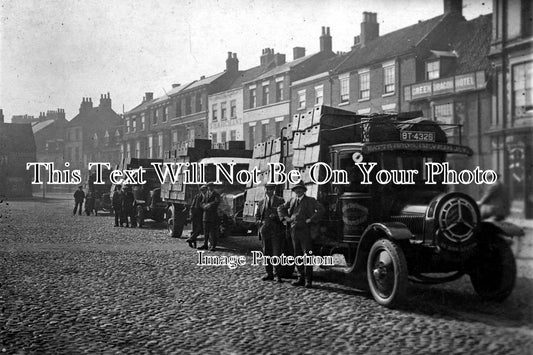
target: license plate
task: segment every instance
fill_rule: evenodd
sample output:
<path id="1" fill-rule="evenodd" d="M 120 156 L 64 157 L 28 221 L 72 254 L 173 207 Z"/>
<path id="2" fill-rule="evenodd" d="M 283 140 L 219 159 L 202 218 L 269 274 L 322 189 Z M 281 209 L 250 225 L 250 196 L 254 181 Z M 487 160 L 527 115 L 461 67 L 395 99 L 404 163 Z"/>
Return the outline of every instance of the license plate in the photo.
<path id="1" fill-rule="evenodd" d="M 434 132 L 414 131 L 402 131 L 401 134 L 401 140 L 404 141 L 416 141 L 431 142 L 435 142 L 435 134 Z"/>

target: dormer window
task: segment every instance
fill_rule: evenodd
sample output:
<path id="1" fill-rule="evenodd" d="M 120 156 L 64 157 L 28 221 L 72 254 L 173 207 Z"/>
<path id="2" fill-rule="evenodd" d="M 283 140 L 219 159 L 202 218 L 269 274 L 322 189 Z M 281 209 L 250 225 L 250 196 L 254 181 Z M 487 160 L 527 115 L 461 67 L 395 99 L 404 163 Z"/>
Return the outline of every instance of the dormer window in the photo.
<path id="1" fill-rule="evenodd" d="M 439 59 L 434 61 L 428 62 L 426 64 L 426 78 L 427 80 L 431 80 L 440 78 L 440 63 Z"/>

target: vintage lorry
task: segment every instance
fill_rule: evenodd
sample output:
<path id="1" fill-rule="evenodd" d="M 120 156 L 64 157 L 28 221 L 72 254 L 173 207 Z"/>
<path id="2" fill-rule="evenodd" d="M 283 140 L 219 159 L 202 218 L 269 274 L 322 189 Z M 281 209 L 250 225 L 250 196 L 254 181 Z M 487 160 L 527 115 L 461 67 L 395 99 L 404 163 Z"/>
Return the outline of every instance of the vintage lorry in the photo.
<path id="1" fill-rule="evenodd" d="M 252 154 L 252 150 L 245 150 L 245 141 L 229 141 L 213 147 L 211 140 L 201 139 L 182 142 L 179 147 L 169 152 L 164 163 L 190 163 L 190 167 L 184 167 L 176 182 L 172 183 L 169 179 L 165 180 L 161 187 L 161 196 L 167 207 L 167 216 L 168 236 L 177 238 L 182 236 L 184 226 L 187 225 L 190 203 L 199 190 L 199 186 L 204 183 L 215 180 L 215 165 L 225 166 L 229 170 L 228 163 L 235 164 L 233 168 L 235 173 L 242 170 L 248 170 Z M 244 198 L 245 186 L 236 182 L 230 183 L 225 178 L 221 180 L 222 184 L 216 186 L 216 190 L 221 194 L 222 202 L 219 210 L 222 215 L 220 229 L 222 235 L 226 235 L 233 231 L 241 231 L 247 229 L 248 225 L 242 221 L 242 214 L 244 206 Z M 184 182 L 184 175 L 187 170 L 198 179 L 197 183 Z M 200 173 L 196 169 L 200 164 L 206 169 Z"/>
<path id="2" fill-rule="evenodd" d="M 112 213 L 111 195 L 110 191 L 111 191 L 112 184 L 109 178 L 110 170 L 106 169 L 103 169 L 102 176 L 104 184 L 95 184 L 96 178 L 96 172 L 90 172 L 86 179 L 86 183 L 84 187 L 86 191 L 90 191 L 93 195 L 95 199 L 95 203 L 94 207 L 97 214 L 100 211 L 108 212 Z"/>
<path id="3" fill-rule="evenodd" d="M 162 163 L 163 159 L 129 158 L 124 161 L 119 168 L 122 169 L 134 170 L 142 167 L 144 170 L 144 180 L 147 182 L 143 184 L 129 184 L 132 189 L 135 201 L 135 222 L 140 227 L 144 227 L 145 220 L 150 219 L 159 222 L 164 222 L 167 208 L 167 204 L 161 200 L 161 185 L 152 163 Z"/>
<path id="4" fill-rule="evenodd" d="M 259 166 L 266 177 L 268 162 L 282 162 L 286 170 L 298 169 L 307 188 L 307 194 L 317 198 L 327 211 L 320 225 L 320 231 L 313 241 L 315 255 L 343 254 L 349 267 L 348 271 L 362 286 L 368 289 L 379 304 L 395 308 L 405 300 L 408 282 L 433 283 L 452 281 L 466 274 L 470 276 L 474 289 L 482 299 L 500 301 L 511 295 L 516 276 L 515 259 L 510 247 L 512 237 L 524 234 L 519 228 L 507 222 L 481 219 L 479 207 L 473 198 L 463 193 L 449 191 L 451 187 L 443 183 L 442 177 L 431 176 L 435 183 L 428 183 L 427 163 L 445 163 L 448 155 L 472 156 L 472 150 L 466 146 L 448 143 L 449 135 L 444 131 L 457 127 L 454 138 L 460 142 L 460 126 L 452 127 L 418 117 L 418 114 L 384 114 L 365 116 L 325 106 L 317 106 L 312 111 L 294 116 L 291 123 L 276 140 L 259 144 L 254 149 L 252 166 Z M 259 185 L 249 186 L 244 211 L 244 220 L 253 220 L 257 204 L 263 197 L 263 186 Z M 397 183 L 387 182 L 387 172 L 416 170 L 411 182 Z M 291 195 L 288 183 L 279 187 L 286 201 Z M 339 171 L 338 175 L 347 179 L 334 181 L 332 171 Z M 323 162 L 331 168 L 320 166 L 316 171 L 311 168 L 318 162 Z M 311 183 L 310 173 L 314 173 L 313 177 L 324 184 Z M 368 174 L 360 167 L 374 166 Z"/>

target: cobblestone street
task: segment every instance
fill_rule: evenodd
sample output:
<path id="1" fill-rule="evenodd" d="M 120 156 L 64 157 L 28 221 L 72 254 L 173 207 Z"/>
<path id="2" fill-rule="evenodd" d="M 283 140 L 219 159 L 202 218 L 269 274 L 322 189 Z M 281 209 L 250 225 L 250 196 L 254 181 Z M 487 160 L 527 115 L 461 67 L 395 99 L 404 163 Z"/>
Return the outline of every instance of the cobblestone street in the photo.
<path id="1" fill-rule="evenodd" d="M 0 352 L 12 354 L 39 353 L 201 353 L 244 354 L 319 353 L 456 354 L 530 354 L 533 348 L 533 317 L 531 281 L 519 279 L 513 295 L 503 304 L 484 303 L 477 298 L 467 277 L 451 284 L 428 287 L 411 285 L 409 292 L 410 302 L 401 310 L 390 310 L 380 306 L 366 293 L 357 291 L 342 277 L 332 277 L 333 271 L 318 270 L 315 289 L 294 288 L 287 279 L 283 284 L 260 281 L 264 268 L 249 264 L 231 270 L 227 267 L 196 266 L 197 253 L 181 239 L 168 238 L 163 226 L 153 223 L 142 229 L 114 228 L 112 216 L 72 216 L 72 201 L 60 199 L 4 201 L 0 204 Z M 250 256 L 250 250 L 260 250 L 256 236 L 223 238 L 218 254 Z"/>

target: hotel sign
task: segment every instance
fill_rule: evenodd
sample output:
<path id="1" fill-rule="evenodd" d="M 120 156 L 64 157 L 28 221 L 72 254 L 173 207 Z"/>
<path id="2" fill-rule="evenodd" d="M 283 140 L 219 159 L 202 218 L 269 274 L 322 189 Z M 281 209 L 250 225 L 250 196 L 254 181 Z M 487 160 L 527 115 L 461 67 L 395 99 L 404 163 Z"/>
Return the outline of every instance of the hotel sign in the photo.
<path id="1" fill-rule="evenodd" d="M 475 72 L 442 79 L 438 79 L 426 82 L 418 83 L 410 85 L 404 87 L 404 95 L 405 101 L 409 101 L 427 97 L 437 96 L 443 94 L 455 93 L 486 88 L 485 87 L 485 72 L 481 71 Z"/>

